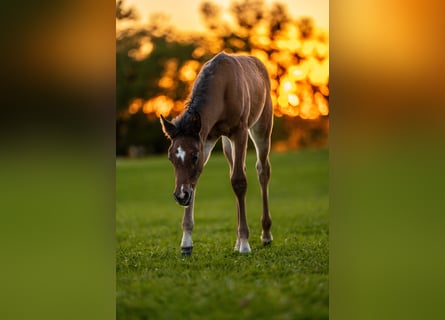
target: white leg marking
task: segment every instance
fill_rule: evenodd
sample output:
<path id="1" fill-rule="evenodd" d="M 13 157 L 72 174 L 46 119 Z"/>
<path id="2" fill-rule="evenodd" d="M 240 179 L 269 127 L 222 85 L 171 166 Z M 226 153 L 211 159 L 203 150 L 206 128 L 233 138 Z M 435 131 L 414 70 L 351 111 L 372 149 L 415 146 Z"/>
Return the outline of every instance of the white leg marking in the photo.
<path id="1" fill-rule="evenodd" d="M 184 151 L 180 145 L 176 151 L 176 157 L 181 159 L 183 163 L 184 163 L 186 155 L 185 149 Z"/>
<path id="2" fill-rule="evenodd" d="M 239 252 L 242 253 L 250 253 L 251 251 L 251 249 L 247 239 L 240 239 L 239 242 L 240 246 L 239 247 Z"/>
<path id="3" fill-rule="evenodd" d="M 261 238 L 262 244 L 265 245 L 269 244 L 273 241 L 273 237 L 271 232 L 270 234 L 270 237 L 264 237 L 263 233 L 262 231 Z"/>
<path id="4" fill-rule="evenodd" d="M 191 232 L 189 231 L 183 231 L 182 241 L 181 242 L 181 246 L 182 248 L 193 247 L 192 237 L 191 236 Z"/>
<path id="5" fill-rule="evenodd" d="M 241 253 L 250 253 L 251 251 L 251 249 L 247 239 L 239 239 L 237 238 L 234 250 L 237 251 L 239 251 Z"/>

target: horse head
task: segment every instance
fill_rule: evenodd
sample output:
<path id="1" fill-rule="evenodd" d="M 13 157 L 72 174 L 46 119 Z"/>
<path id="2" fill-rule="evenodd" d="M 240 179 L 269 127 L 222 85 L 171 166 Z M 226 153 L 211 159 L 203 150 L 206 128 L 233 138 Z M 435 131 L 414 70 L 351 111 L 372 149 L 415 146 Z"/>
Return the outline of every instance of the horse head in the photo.
<path id="1" fill-rule="evenodd" d="M 183 206 L 189 206 L 193 197 L 193 193 L 204 165 L 203 148 L 203 144 L 199 136 L 201 121 L 198 113 L 188 115 L 187 120 L 180 123 L 174 123 L 167 120 L 161 115 L 161 122 L 162 128 L 166 136 L 172 141 L 168 151 L 168 158 L 174 167 L 175 175 L 175 189 L 173 196 L 177 203 Z"/>

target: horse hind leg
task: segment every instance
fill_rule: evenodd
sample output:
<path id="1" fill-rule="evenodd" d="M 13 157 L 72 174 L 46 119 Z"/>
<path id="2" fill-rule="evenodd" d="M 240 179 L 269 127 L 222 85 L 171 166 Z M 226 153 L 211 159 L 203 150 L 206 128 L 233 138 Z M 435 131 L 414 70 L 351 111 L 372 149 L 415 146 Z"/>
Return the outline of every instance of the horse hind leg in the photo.
<path id="1" fill-rule="evenodd" d="M 223 152 L 229 164 L 230 171 L 230 175 L 232 178 L 233 166 L 234 162 L 233 161 L 233 150 L 232 145 L 230 139 L 224 136 L 222 138 Z M 236 242 L 234 249 L 236 251 L 240 251 L 240 240 L 238 232 Z M 245 243 L 243 246 L 246 247 Z"/>
<path id="2" fill-rule="evenodd" d="M 238 219 L 237 238 L 235 246 L 235 250 L 241 253 L 249 253 L 251 250 L 248 240 L 249 236 L 249 230 L 247 222 L 245 199 L 247 188 L 247 179 L 245 169 L 245 162 L 247 143 L 247 131 L 239 131 L 232 141 L 225 137 L 223 139 L 223 147 L 224 153 L 229 163 L 230 169 L 231 182 L 237 201 L 237 215 Z"/>
<path id="3" fill-rule="evenodd" d="M 270 146 L 270 141 L 271 127 L 267 127 L 265 131 L 263 127 L 252 128 L 249 132 L 250 136 L 256 148 L 257 156 L 256 168 L 261 189 L 263 210 L 261 219 L 262 229 L 261 240 L 263 245 L 267 245 L 271 244 L 273 237 L 271 231 L 272 221 L 269 209 L 268 192 L 268 187 L 270 179 L 271 169 L 269 158 Z"/>
<path id="4" fill-rule="evenodd" d="M 270 176 L 270 163 L 268 159 L 263 162 L 259 161 L 256 166 L 261 187 L 262 196 L 263 204 L 263 211 L 261 221 L 262 225 L 262 229 L 261 240 L 263 245 L 268 245 L 272 243 L 273 237 L 271 231 L 272 221 L 269 209 L 268 198 L 268 187 Z"/>

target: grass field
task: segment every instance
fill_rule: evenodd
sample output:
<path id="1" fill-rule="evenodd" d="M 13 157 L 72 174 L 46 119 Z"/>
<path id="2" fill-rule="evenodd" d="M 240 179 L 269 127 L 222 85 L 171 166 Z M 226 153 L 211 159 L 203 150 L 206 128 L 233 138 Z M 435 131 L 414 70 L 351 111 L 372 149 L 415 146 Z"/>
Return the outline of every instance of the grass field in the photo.
<path id="1" fill-rule="evenodd" d="M 329 295 L 328 271 L 329 259 L 328 236 L 328 150 L 271 154 L 272 174 L 270 189 L 270 204 L 273 223 L 272 229 L 274 241 L 270 247 L 262 247 L 260 240 L 261 228 L 260 224 L 261 206 L 259 187 L 255 170 L 255 154 L 249 153 L 247 159 L 248 189 L 246 202 L 252 252 L 245 256 L 233 251 L 236 237 L 236 205 L 228 174 L 228 166 L 222 154 L 213 154 L 202 174 L 197 190 L 195 205 L 194 251 L 191 257 L 184 258 L 180 256 L 181 224 L 183 209 L 174 202 L 172 195 L 174 184 L 173 168 L 165 156 L 136 160 L 118 159 L 116 174 L 116 231 L 117 237 L 116 268 L 117 296 L 117 319 L 327 319 Z"/>

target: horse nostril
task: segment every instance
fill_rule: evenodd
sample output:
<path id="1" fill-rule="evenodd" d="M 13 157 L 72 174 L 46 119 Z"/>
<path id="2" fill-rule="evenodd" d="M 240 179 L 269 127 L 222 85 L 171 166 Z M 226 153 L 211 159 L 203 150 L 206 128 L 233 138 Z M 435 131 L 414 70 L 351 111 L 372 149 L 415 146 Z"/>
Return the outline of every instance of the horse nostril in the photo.
<path id="1" fill-rule="evenodd" d="M 178 201 L 186 199 L 189 197 L 189 193 L 184 191 L 182 192 L 180 192 L 182 193 L 178 195 L 175 193 L 173 193 L 173 195 L 174 199 Z"/>
<path id="2" fill-rule="evenodd" d="M 175 193 L 173 193 L 173 196 L 176 202 L 181 205 L 188 205 L 190 202 L 191 197 L 191 193 L 189 192 L 182 191 L 180 195 L 178 195 Z"/>

